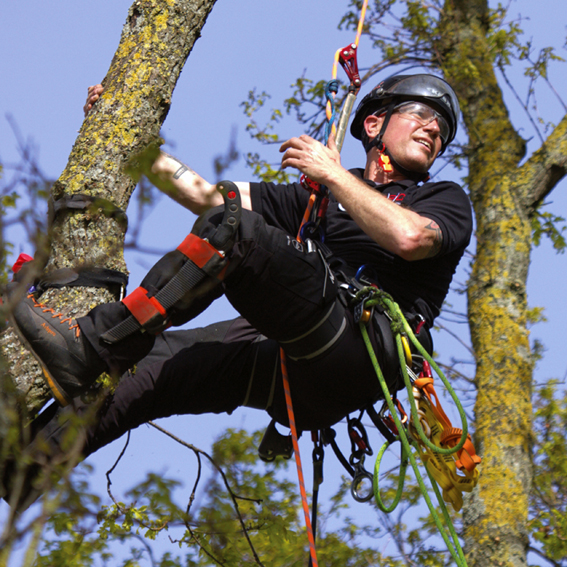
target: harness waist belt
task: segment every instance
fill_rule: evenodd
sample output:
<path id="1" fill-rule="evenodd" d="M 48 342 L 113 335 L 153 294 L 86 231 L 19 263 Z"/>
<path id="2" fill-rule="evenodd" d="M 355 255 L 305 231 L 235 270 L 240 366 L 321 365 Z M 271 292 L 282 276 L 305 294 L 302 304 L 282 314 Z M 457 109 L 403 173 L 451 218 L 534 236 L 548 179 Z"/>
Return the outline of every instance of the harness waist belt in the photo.
<path id="1" fill-rule="evenodd" d="M 309 360 L 323 353 L 331 347 L 342 335 L 346 328 L 346 319 L 345 308 L 338 297 L 319 322 L 313 327 L 305 333 L 298 337 L 287 341 L 279 341 L 287 357 L 295 361 L 300 360 Z"/>

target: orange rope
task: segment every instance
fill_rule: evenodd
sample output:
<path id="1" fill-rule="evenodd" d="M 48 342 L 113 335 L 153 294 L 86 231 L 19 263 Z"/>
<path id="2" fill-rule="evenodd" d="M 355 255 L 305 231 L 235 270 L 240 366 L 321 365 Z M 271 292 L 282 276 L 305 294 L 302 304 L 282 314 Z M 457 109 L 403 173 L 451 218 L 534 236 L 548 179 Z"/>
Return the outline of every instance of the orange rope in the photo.
<path id="1" fill-rule="evenodd" d="M 318 567 L 314 535 L 309 512 L 309 508 L 302 469 L 297 433 L 286 364 L 284 351 L 280 348 L 281 365 L 285 397 L 289 422 L 292 438 L 301 496 L 305 519 L 305 523 L 308 536 L 312 567 Z M 301 223 L 297 239 L 301 241 L 300 233 L 303 226 L 309 219 L 315 202 L 316 197 L 314 192 L 312 192 L 308 205 Z M 368 0 L 364 0 L 358 24 L 356 37 L 354 43 L 358 47 L 359 42 L 363 27 Z M 335 79 L 337 75 L 337 65 L 341 48 L 336 51 L 333 65 L 332 78 Z M 329 120 L 332 113 L 330 103 L 327 103 L 326 113 Z M 337 130 L 333 124 L 333 133 Z"/>
<path id="2" fill-rule="evenodd" d="M 369 0 L 365 0 L 362 7 L 357 29 L 357 33 L 356 38 L 354 43 L 358 47 L 361 35 L 363 28 L 368 1 Z"/>
<path id="3" fill-rule="evenodd" d="M 304 225 L 308 222 L 315 204 L 316 198 L 316 193 L 312 192 L 309 199 L 308 204 L 304 213 L 303 218 L 300 225 L 296 239 L 300 242 L 304 242 L 301 236 L 302 229 Z"/>
<path id="4" fill-rule="evenodd" d="M 364 0 L 359 19 L 354 44 L 358 47 L 363 28 L 367 6 L 368 4 L 368 0 Z M 332 79 L 336 79 L 337 75 L 337 71 L 339 59 L 339 54 L 343 48 L 339 48 L 335 53 L 332 70 Z M 327 102 L 326 107 L 326 114 L 327 120 L 330 120 L 332 115 L 331 104 L 330 102 Z M 333 134 L 336 134 L 336 128 L 334 123 L 332 127 Z"/>
<path id="5" fill-rule="evenodd" d="M 310 519 L 309 510 L 300 456 L 297 433 L 290 390 L 284 351 L 280 349 L 282 375 L 289 422 L 291 432 L 296 464 L 298 473 L 298 477 L 307 533 L 309 542 L 311 559 L 313 567 L 318 567 L 316 552 L 314 535 Z"/>

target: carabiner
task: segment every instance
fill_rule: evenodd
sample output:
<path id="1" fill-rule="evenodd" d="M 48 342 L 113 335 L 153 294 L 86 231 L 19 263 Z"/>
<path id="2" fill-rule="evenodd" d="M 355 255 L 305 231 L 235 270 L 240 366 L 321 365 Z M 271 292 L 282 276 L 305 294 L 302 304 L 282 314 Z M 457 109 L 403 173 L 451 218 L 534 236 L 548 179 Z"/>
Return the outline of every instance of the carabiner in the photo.
<path id="1" fill-rule="evenodd" d="M 313 221 L 307 221 L 301 228 L 299 235 L 300 240 L 303 242 L 308 239 L 319 240 L 322 244 L 325 239 L 325 235 L 323 230 L 321 226 L 317 223 Z"/>
<path id="2" fill-rule="evenodd" d="M 390 414 L 386 415 L 389 409 L 388 405 L 386 401 L 384 401 L 382 407 L 379 412 L 378 416 L 383 423 L 391 430 L 394 435 L 399 435 L 397 427 L 393 418 Z M 400 420 L 401 424 L 405 426 L 408 421 L 408 417 L 400 401 L 396 398 L 394 401 L 400 415 Z"/>
<path id="3" fill-rule="evenodd" d="M 354 455 L 363 454 L 371 456 L 373 452 L 369 444 L 368 436 L 365 428 L 360 419 L 361 418 L 353 418 L 347 417 L 348 431 L 349 438 L 351 442 L 351 460 Z"/>
<path id="4" fill-rule="evenodd" d="M 355 463 L 352 455 L 350 461 L 354 468 L 354 476 L 351 485 L 351 493 L 354 499 L 358 502 L 364 503 L 372 499 L 374 493 L 373 490 L 373 475 L 364 469 L 363 463 L 365 458 L 363 453 L 358 462 Z"/>

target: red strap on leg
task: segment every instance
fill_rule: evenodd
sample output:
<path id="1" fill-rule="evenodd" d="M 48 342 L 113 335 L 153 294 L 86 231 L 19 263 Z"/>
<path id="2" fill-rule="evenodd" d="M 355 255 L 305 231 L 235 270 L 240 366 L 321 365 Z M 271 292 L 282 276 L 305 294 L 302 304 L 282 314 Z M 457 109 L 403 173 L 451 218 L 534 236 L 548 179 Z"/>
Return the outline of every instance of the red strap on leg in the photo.
<path id="1" fill-rule="evenodd" d="M 140 325 L 151 332 L 161 332 L 164 328 L 164 324 L 167 318 L 167 311 L 157 298 L 160 292 L 154 297 L 148 297 L 148 291 L 141 286 L 125 297 L 122 301 Z M 218 271 L 219 261 L 225 262 L 225 256 L 208 242 L 193 234 L 189 234 L 177 248 L 184 255 L 201 270 L 205 273 L 214 268 Z M 222 272 L 217 277 L 224 275 L 225 265 Z"/>
<path id="2" fill-rule="evenodd" d="M 207 241 L 191 233 L 183 241 L 183 242 L 176 248 L 200 268 L 203 268 L 211 258 L 215 256 L 224 257 L 218 250 Z"/>
<path id="3" fill-rule="evenodd" d="M 159 321 L 164 321 L 167 315 L 166 311 L 160 303 L 153 297 L 148 297 L 147 292 L 144 288 L 139 287 L 125 297 L 122 301 L 138 322 L 144 327 L 152 320 Z"/>

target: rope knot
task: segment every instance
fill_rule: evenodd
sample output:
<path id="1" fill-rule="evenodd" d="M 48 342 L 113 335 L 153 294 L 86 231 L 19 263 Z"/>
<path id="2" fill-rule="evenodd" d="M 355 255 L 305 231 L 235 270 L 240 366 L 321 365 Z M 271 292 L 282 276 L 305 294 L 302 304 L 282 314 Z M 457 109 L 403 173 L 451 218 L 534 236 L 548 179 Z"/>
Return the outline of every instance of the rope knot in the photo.
<path id="1" fill-rule="evenodd" d="M 331 80 L 326 84 L 325 93 L 327 96 L 327 93 L 334 93 L 334 94 L 338 93 L 339 81 L 335 79 Z"/>

